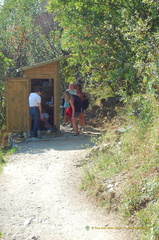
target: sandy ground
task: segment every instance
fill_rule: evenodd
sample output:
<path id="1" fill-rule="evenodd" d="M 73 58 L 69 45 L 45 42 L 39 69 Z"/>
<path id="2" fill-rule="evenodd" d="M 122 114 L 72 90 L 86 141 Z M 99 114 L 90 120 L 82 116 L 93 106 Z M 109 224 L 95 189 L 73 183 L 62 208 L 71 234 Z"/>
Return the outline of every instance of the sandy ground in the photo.
<path id="1" fill-rule="evenodd" d="M 18 144 L 18 149 L 16 153 L 9 157 L 8 163 L 5 165 L 4 170 L 0 178 L 0 186 L 1 190 L 0 203 L 0 230 L 3 235 L 2 240 L 28 240 L 32 239 L 37 240 L 125 240 L 135 239 L 130 237 L 132 229 L 125 229 L 118 217 L 107 213 L 90 198 L 85 192 L 80 190 L 80 183 L 83 170 L 80 166 L 80 161 L 87 155 L 89 150 L 88 146 L 92 146 L 90 139 L 93 133 L 89 131 L 77 137 L 71 135 L 71 133 L 63 132 L 63 135 L 59 137 L 26 142 Z M 122 227 L 123 229 L 116 229 Z"/>

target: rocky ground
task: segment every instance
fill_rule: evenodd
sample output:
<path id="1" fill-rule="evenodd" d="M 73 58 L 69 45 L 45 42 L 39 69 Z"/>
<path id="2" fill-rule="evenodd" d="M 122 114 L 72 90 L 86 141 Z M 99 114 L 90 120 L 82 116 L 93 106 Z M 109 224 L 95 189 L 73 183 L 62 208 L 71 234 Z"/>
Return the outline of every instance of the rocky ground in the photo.
<path id="1" fill-rule="evenodd" d="M 118 216 L 106 213 L 100 206 L 83 191 L 80 190 L 80 186 L 83 170 L 81 163 L 90 150 L 93 145 L 90 140 L 92 135 L 97 137 L 100 133 L 98 130 L 87 128 L 85 132 L 78 136 L 72 136 L 70 132 L 67 132 L 66 128 L 62 128 L 62 135 L 52 138 L 46 138 L 42 136 L 42 139 L 33 141 L 29 138 L 27 142 L 18 143 L 18 149 L 13 155 L 9 157 L 8 161 L 0 178 L 1 197 L 0 198 L 0 230 L 3 236 L 2 240 L 79 240 L 124 240 L 137 239 L 132 237 L 132 229 L 127 229 Z"/>

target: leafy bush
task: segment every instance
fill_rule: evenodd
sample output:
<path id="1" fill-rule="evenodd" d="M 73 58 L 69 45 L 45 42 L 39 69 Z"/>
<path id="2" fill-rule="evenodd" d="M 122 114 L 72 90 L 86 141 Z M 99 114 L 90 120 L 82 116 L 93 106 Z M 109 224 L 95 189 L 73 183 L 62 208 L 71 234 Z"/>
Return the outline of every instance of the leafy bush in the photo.
<path id="1" fill-rule="evenodd" d="M 5 108 L 6 106 L 5 95 L 4 82 L 2 81 L 0 81 L 0 90 L 1 94 L 0 99 L 0 114 L 1 118 L 0 119 L 0 128 L 1 128 L 5 121 L 6 113 Z"/>
<path id="2" fill-rule="evenodd" d="M 141 127 L 146 128 L 153 123 L 154 118 L 156 118 L 158 113 L 158 108 L 159 104 L 153 96 L 152 94 L 141 94 L 139 95 L 134 95 L 130 101 L 128 102 L 127 107 L 129 116 L 132 122 L 136 121 L 136 123 L 135 124 L 140 126 Z"/>
<path id="3" fill-rule="evenodd" d="M 7 150 L 8 146 L 8 133 L 6 131 L 6 126 L 4 125 L 2 125 L 0 131 L 0 149 L 4 151 Z"/>

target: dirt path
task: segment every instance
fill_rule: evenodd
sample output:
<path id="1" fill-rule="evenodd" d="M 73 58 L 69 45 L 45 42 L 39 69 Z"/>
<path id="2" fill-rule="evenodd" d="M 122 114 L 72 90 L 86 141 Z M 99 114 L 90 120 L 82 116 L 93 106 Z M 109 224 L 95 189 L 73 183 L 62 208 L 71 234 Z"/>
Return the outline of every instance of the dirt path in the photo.
<path id="1" fill-rule="evenodd" d="M 0 177 L 0 186 L 1 190 L 0 205 L 0 230 L 3 235 L 3 240 L 28 240 L 32 239 L 37 240 L 121 240 L 131 240 L 130 236 L 131 230 L 122 229 L 115 229 L 115 227 L 121 227 L 121 223 L 116 216 L 106 214 L 100 207 L 95 205 L 84 192 L 79 191 L 79 186 L 81 178 L 82 170 L 79 166 L 79 162 L 88 152 L 87 148 L 90 144 L 90 133 L 78 137 L 74 137 L 67 133 L 61 136 L 48 141 L 38 140 L 37 141 L 19 144 L 17 152 L 11 156 L 8 163 L 4 168 L 3 174 Z M 114 229 L 107 229 L 107 227 L 114 227 Z M 91 228 L 86 230 L 86 225 Z"/>

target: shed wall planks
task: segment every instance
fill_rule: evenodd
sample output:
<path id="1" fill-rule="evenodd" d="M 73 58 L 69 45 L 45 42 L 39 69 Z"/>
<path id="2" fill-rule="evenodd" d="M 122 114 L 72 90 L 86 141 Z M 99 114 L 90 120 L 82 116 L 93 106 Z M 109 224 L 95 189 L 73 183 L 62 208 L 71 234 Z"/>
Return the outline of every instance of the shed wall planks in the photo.
<path id="1" fill-rule="evenodd" d="M 14 132 L 25 131 L 29 130 L 29 110 L 28 103 L 29 87 L 29 83 L 28 79 L 20 78 L 13 78 L 15 79 L 10 79 L 6 81 L 6 102 L 7 120 L 6 118 L 7 124 L 7 131 L 10 132 Z"/>

